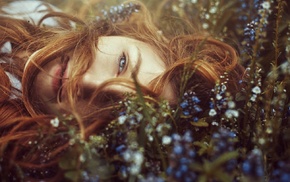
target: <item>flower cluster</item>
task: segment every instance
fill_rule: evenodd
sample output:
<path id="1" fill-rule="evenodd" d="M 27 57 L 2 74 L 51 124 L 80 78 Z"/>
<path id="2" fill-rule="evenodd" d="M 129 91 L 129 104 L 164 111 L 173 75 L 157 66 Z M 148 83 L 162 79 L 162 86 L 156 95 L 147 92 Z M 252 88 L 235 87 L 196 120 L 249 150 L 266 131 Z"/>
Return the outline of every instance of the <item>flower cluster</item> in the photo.
<path id="1" fill-rule="evenodd" d="M 279 161 L 275 169 L 274 169 L 270 178 L 270 182 L 284 182 L 289 181 L 290 177 L 290 165 L 289 161 Z"/>
<path id="2" fill-rule="evenodd" d="M 137 102 L 140 98 L 129 95 L 128 98 L 121 102 L 121 111 L 115 122 L 110 123 L 106 130 L 106 135 L 110 138 L 108 152 L 114 158 L 119 160 L 113 160 L 113 161 L 116 172 L 121 179 L 127 179 L 133 176 L 137 177 L 141 181 L 153 179 L 158 179 L 159 177 L 153 175 L 160 173 L 161 167 L 160 158 L 158 159 L 146 156 L 144 152 L 146 146 L 146 153 L 152 153 L 161 152 L 162 147 L 171 144 L 172 139 L 167 135 L 172 128 L 171 124 L 167 121 L 172 111 L 167 101 L 161 102 L 157 104 L 153 101 L 145 101 L 147 108 L 145 109 L 143 103 Z M 139 174 L 143 172 L 144 176 Z M 157 142 L 159 145 L 156 146 Z"/>
<path id="3" fill-rule="evenodd" d="M 237 137 L 235 133 L 226 129 L 221 127 L 218 131 L 213 134 L 212 138 L 211 142 L 212 141 L 213 152 L 211 154 L 211 158 L 212 160 L 216 160 L 218 158 L 222 155 L 230 152 L 234 152 L 236 150 L 235 145 L 237 142 Z M 225 164 L 223 164 L 225 171 L 230 173 L 236 168 L 237 164 L 237 160 L 236 158 L 232 158 L 225 162 Z"/>
<path id="4" fill-rule="evenodd" d="M 213 95 L 215 95 L 211 98 L 210 107 L 209 116 L 213 117 L 226 111 L 228 98 L 226 95 L 227 93 L 227 81 L 225 78 L 227 75 L 227 73 L 225 73 L 225 76 L 221 76 L 221 80 L 225 80 L 220 83 L 217 83 L 215 87 L 212 91 Z"/>
<path id="5" fill-rule="evenodd" d="M 258 20 L 254 21 L 254 19 L 252 22 L 248 23 L 246 28 L 244 30 L 244 35 L 245 35 L 243 44 L 244 44 L 246 52 L 251 55 L 252 53 L 252 48 L 251 46 L 255 43 L 256 37 L 256 23 L 257 25 L 256 21 Z"/>
<path id="6" fill-rule="evenodd" d="M 237 109 L 236 108 L 236 103 L 234 99 L 231 95 L 227 90 L 228 77 L 228 73 L 223 73 L 225 74 L 221 76 L 221 83 L 217 83 L 215 87 L 212 91 L 213 95 L 215 95 L 211 98 L 211 102 L 209 104 L 210 108 L 209 113 L 208 113 L 210 117 L 220 116 L 224 116 L 220 119 L 227 121 L 227 120 L 231 120 L 239 117 L 239 113 Z"/>
<path id="7" fill-rule="evenodd" d="M 270 7 L 271 7 L 271 1 L 265 1 L 257 0 L 255 1 L 254 2 L 254 8 L 258 11 L 254 11 L 256 12 L 250 16 L 254 17 L 254 19 L 249 23 L 247 25 L 244 29 L 244 39 L 243 44 L 245 47 L 246 52 L 250 54 L 251 55 L 253 54 L 252 50 L 252 46 L 256 44 L 256 40 L 258 40 L 266 37 L 267 33 L 266 29 L 268 25 L 268 18 L 272 11 Z"/>
<path id="8" fill-rule="evenodd" d="M 197 116 L 199 113 L 203 111 L 203 109 L 199 106 L 200 100 L 196 95 L 194 91 L 190 90 L 186 92 L 185 92 L 182 98 L 182 102 L 180 104 L 180 108 L 181 106 L 183 116 L 189 121 L 192 121 L 197 122 L 199 118 Z"/>
<path id="9" fill-rule="evenodd" d="M 130 17 L 132 13 L 134 13 L 139 12 L 140 6 L 131 2 L 129 3 L 123 4 L 116 6 L 112 6 L 108 11 L 104 10 L 102 10 L 102 18 L 108 20 L 112 21 L 114 23 L 121 22 Z M 97 20 L 101 19 L 99 18 L 101 17 L 96 17 Z"/>
<path id="10" fill-rule="evenodd" d="M 174 134 L 172 135 L 173 147 L 171 152 L 169 156 L 169 167 L 167 168 L 166 173 L 168 175 L 169 179 L 176 181 L 184 181 L 188 182 L 190 181 L 194 181 L 197 179 L 197 175 L 194 171 L 190 169 L 191 165 L 195 162 L 196 153 L 192 145 L 193 145 L 193 139 L 191 135 L 191 132 L 187 131 L 184 135 Z"/>
<path id="11" fill-rule="evenodd" d="M 264 175 L 263 161 L 262 157 L 262 153 L 259 149 L 255 149 L 250 152 L 250 153 L 247 157 L 245 161 L 242 164 L 242 171 L 245 176 L 249 178 L 258 179 L 262 179 Z"/>

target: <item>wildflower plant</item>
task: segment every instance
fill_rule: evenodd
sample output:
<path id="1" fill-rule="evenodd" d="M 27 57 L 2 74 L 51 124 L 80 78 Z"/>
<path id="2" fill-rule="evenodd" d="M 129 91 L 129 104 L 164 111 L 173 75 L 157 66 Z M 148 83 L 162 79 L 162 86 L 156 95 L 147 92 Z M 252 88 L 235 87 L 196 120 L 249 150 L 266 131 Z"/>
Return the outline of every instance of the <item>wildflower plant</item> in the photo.
<path id="1" fill-rule="evenodd" d="M 211 98 L 206 111 L 200 105 L 202 100 L 196 96 L 194 89 L 188 89 L 184 86 L 181 93 L 178 106 L 172 108 L 167 101 L 154 99 L 148 96 L 143 96 L 136 81 L 137 94 L 128 94 L 116 109 L 117 117 L 106 126 L 103 130 L 85 138 L 78 130 L 77 119 L 73 116 L 61 116 L 50 121 L 52 130 L 56 136 L 66 137 L 69 147 L 60 157 L 59 165 L 68 181 L 112 181 L 116 180 L 125 181 L 214 181 L 287 181 L 290 177 L 290 163 L 289 159 L 290 143 L 290 16 L 289 2 L 285 0 L 256 0 L 252 1 L 240 0 L 227 1 L 217 0 L 172 0 L 164 1 L 144 0 L 145 4 L 155 12 L 160 21 L 160 27 L 164 34 L 177 34 L 181 32 L 192 32 L 185 22 L 201 22 L 201 28 L 212 33 L 222 40 L 236 47 L 240 56 L 240 61 L 246 68 L 243 79 L 238 83 L 244 85 L 243 89 L 234 95 L 227 91 L 227 79 L 228 73 L 224 73 L 210 93 Z M 138 13 L 138 8 L 132 4 L 125 7 L 121 5 L 107 9 L 100 18 L 109 18 L 112 22 L 124 20 L 123 13 Z M 39 138 L 38 145 L 54 137 L 50 135 L 46 137 Z M 49 147 L 42 160 L 48 161 Z M 169 16 L 179 17 L 168 23 Z M 185 85 L 188 78 L 184 78 Z M 30 141 L 33 146 L 34 141 Z"/>

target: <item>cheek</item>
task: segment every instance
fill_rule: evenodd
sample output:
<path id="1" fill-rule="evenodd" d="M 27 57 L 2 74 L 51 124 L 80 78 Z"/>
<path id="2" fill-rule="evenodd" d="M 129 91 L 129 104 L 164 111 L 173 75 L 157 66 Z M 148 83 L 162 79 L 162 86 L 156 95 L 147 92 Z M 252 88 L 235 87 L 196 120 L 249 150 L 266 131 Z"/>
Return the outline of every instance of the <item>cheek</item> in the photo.
<path id="1" fill-rule="evenodd" d="M 106 88 L 105 90 L 120 92 L 121 91 L 123 93 L 131 93 L 135 91 L 136 90 L 134 90 L 128 86 L 122 85 L 111 85 L 107 87 Z"/>
<path id="2" fill-rule="evenodd" d="M 143 66 L 146 71 L 153 73 L 163 73 L 161 72 L 165 71 L 165 67 L 166 67 L 164 62 L 159 55 L 155 52 L 154 53 L 154 49 L 146 45 L 147 46 L 144 46 L 142 55 L 142 59 L 144 66 Z"/>
<path id="3" fill-rule="evenodd" d="M 51 99 L 54 96 L 50 93 L 54 92 L 51 90 L 53 89 L 49 87 L 49 84 L 52 80 L 52 78 L 45 73 L 44 72 L 40 72 L 37 76 L 34 82 L 34 90 L 35 94 L 39 97 L 44 101 Z"/>
<path id="4" fill-rule="evenodd" d="M 58 115 L 59 113 L 64 114 L 70 114 L 71 112 L 71 110 L 68 103 L 46 103 L 48 104 L 43 104 L 41 109 L 42 109 L 43 112 L 47 114 L 53 114 Z"/>
<path id="5" fill-rule="evenodd" d="M 147 52 L 148 53 L 144 52 L 138 74 L 138 78 L 140 82 L 146 86 L 154 79 L 162 74 L 165 70 L 165 65 L 161 59 L 154 53 L 149 51 Z"/>

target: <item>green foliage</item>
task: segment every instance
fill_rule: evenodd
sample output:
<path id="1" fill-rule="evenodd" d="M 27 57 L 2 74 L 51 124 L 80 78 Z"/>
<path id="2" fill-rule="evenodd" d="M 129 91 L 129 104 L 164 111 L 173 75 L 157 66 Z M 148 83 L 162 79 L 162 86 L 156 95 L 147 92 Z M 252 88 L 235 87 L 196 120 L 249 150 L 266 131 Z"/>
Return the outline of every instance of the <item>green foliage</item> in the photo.
<path id="1" fill-rule="evenodd" d="M 235 95 L 228 94 L 224 80 L 222 78 L 213 90 L 212 104 L 202 117 L 190 122 L 184 126 L 193 132 L 193 141 L 185 139 L 186 128 L 179 126 L 192 116 L 182 112 L 185 106 L 171 109 L 166 101 L 157 101 L 149 97 L 144 97 L 137 88 L 137 96 L 128 95 L 127 99 L 121 104 L 124 108 L 117 119 L 109 124 L 105 132 L 92 137 L 94 141 L 83 141 L 79 139 L 69 150 L 60 163 L 61 168 L 67 171 L 66 175 L 68 179 L 83 179 L 82 173 L 93 174 L 102 180 L 119 178 L 126 181 L 149 180 L 148 174 L 153 174 L 155 180 L 182 181 L 188 179 L 195 181 L 232 181 L 237 178 L 243 181 L 252 180 L 262 181 L 271 179 L 279 182 L 281 176 L 290 174 L 286 164 L 281 168 L 280 161 L 289 159 L 290 143 L 289 128 L 290 120 L 290 106 L 289 102 L 290 88 L 290 22 L 289 7 L 284 0 L 272 1 L 256 1 L 252 3 L 241 0 L 230 1 L 212 0 L 203 1 L 185 0 L 173 1 L 169 0 L 159 1 L 149 0 L 143 2 L 155 13 L 154 19 L 158 24 L 164 35 L 174 35 L 182 33 L 192 33 L 205 30 L 233 46 L 238 50 L 241 62 L 247 70 L 244 77 L 240 82 L 246 87 Z M 180 92 L 184 94 L 187 80 L 194 73 L 184 70 L 183 86 Z M 227 131 L 219 131 L 219 128 L 225 128 L 237 135 L 231 140 L 231 134 L 226 135 Z M 232 150 L 224 150 L 216 143 L 223 143 Z M 228 137 L 216 139 L 212 138 L 219 133 Z M 181 168 L 187 172 L 185 177 L 178 177 L 182 172 Z M 100 142 L 106 147 L 100 149 Z M 80 163 L 80 157 L 87 159 Z M 186 159 L 188 163 L 183 163 L 182 158 Z M 193 153 L 184 153 L 184 151 L 192 151 Z M 177 139 L 172 136 L 178 134 Z M 228 78 L 225 72 L 224 79 Z M 89 180 L 92 175 L 88 175 Z"/>
<path id="2" fill-rule="evenodd" d="M 62 156 L 59 162 L 60 168 L 64 171 L 66 179 L 73 181 L 112 181 L 116 179 L 126 181 L 139 181 L 153 179 L 157 181 L 231 181 L 235 180 L 246 181 L 250 180 L 261 181 L 283 181 L 282 176 L 290 177 L 290 102 L 290 8 L 287 0 L 259 0 L 255 1 L 235 0 L 230 1 L 216 0 L 206 0 L 202 1 L 194 0 L 142 0 L 154 14 L 154 20 L 165 35 L 171 36 L 183 33 L 193 33 L 197 31 L 208 31 L 216 37 L 230 44 L 236 48 L 240 56 L 240 61 L 246 69 L 244 79 L 239 81 L 246 86 L 235 95 L 231 95 L 227 90 L 226 85 L 227 72 L 213 90 L 211 102 L 202 116 L 194 121 L 187 121 L 192 115 L 183 112 L 187 105 L 182 103 L 176 108 L 171 108 L 167 101 L 161 101 L 148 97 L 143 96 L 137 83 L 137 95 L 129 95 L 121 104 L 120 113 L 116 120 L 110 122 L 104 131 L 91 136 L 86 140 L 80 137 L 77 128 L 66 123 L 74 118 L 59 118 L 68 127 L 69 147 Z M 96 10 L 105 9 L 117 2 L 124 1 L 100 1 Z M 186 82 L 192 73 L 185 69 L 181 93 L 185 92 Z"/>

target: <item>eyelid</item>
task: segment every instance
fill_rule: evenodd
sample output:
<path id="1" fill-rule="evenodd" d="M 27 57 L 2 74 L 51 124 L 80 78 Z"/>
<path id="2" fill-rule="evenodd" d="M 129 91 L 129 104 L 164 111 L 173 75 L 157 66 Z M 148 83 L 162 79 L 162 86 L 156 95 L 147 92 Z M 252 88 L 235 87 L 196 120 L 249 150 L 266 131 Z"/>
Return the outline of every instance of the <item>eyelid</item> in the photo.
<path id="1" fill-rule="evenodd" d="M 130 60 L 129 61 L 129 56 L 124 52 L 122 52 L 122 53 L 118 59 L 118 67 L 120 63 L 120 61 L 124 56 L 126 60 L 125 66 L 121 72 L 119 72 L 119 66 L 118 69 L 118 73 L 117 74 L 118 76 L 124 74 L 126 71 L 128 67 L 129 62 Z"/>

